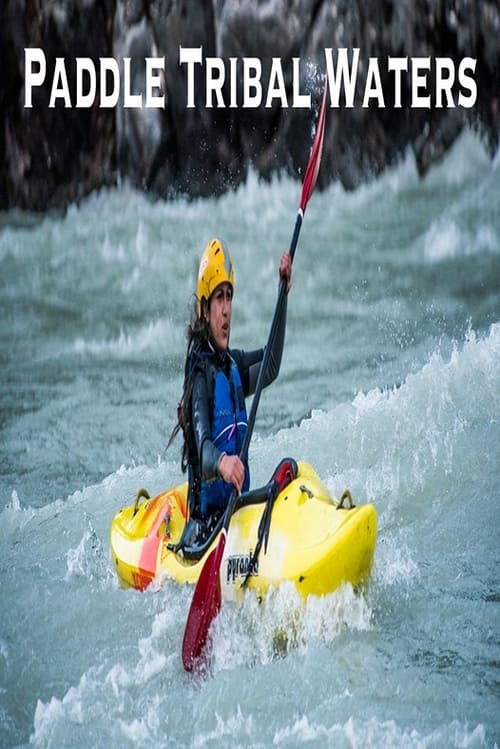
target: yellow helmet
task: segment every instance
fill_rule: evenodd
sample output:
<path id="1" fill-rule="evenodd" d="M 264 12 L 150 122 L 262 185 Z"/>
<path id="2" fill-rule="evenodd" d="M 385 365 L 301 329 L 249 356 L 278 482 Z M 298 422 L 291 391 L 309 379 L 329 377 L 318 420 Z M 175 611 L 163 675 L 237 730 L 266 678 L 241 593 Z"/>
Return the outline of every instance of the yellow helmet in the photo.
<path id="1" fill-rule="evenodd" d="M 234 290 L 234 274 L 232 261 L 225 242 L 219 238 L 214 238 L 208 242 L 201 257 L 198 275 L 197 288 L 197 302 L 198 315 L 201 315 L 201 304 L 203 299 L 208 301 L 211 295 L 217 286 L 224 282 L 228 282 Z"/>

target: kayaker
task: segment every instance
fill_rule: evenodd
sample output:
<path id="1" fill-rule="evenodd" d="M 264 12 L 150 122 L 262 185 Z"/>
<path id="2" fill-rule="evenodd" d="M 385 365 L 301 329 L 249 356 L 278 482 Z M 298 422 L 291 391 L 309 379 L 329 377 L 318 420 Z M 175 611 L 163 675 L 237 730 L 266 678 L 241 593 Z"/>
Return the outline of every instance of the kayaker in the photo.
<path id="1" fill-rule="evenodd" d="M 183 543 L 187 545 L 209 535 L 227 505 L 233 488 L 240 494 L 247 492 L 250 482 L 249 467 L 241 461 L 239 454 L 247 425 L 245 398 L 254 393 L 264 352 L 262 348 L 248 352 L 229 348 L 234 284 L 233 264 L 226 244 L 221 238 L 214 238 L 207 244 L 201 258 L 198 275 L 195 312 L 187 331 L 188 341 L 183 392 L 178 408 L 178 423 L 172 434 L 171 441 L 180 428 L 185 433 L 181 467 L 188 471 L 190 532 L 184 534 Z M 263 384 L 267 387 L 277 376 L 280 368 L 285 336 L 287 303 L 285 298 L 270 356 L 268 370 Z M 279 277 L 287 280 L 286 293 L 290 290 L 292 261 L 289 252 L 285 251 L 280 258 Z"/>

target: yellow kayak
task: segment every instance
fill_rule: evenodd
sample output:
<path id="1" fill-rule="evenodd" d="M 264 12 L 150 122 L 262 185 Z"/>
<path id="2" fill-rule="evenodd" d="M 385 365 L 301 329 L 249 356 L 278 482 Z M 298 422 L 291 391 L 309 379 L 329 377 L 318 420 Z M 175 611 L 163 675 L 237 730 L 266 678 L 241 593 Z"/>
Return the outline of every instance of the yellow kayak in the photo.
<path id="1" fill-rule="evenodd" d="M 251 504 L 238 508 L 231 519 L 220 573 L 223 599 L 234 600 L 241 595 L 243 581 L 247 578 L 247 587 L 261 596 L 270 588 L 291 580 L 302 596 L 328 594 L 347 581 L 356 587 L 369 576 L 373 561 L 377 529 L 377 514 L 373 504 L 354 506 L 349 492 L 345 492 L 338 503 L 309 464 L 299 461 L 297 475 L 278 495 L 273 504 L 266 551 L 262 548 L 256 561 L 253 556 L 257 542 L 259 526 L 266 503 Z M 199 560 L 191 561 L 172 549 L 180 541 L 186 522 L 187 484 L 183 483 L 151 499 L 144 490 L 140 491 L 134 504 L 119 511 L 111 524 L 111 550 L 113 562 L 122 585 L 144 590 L 153 580 L 172 579 L 179 583 L 196 583 L 206 558 L 218 541 L 217 534 Z"/>

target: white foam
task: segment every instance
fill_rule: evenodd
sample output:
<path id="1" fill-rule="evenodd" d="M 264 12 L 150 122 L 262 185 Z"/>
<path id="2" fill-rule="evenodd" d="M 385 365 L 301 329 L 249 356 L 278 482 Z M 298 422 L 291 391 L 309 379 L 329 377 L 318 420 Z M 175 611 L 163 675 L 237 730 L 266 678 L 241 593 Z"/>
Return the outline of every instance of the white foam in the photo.
<path id="1" fill-rule="evenodd" d="M 401 586 L 408 586 L 418 581 L 420 574 L 419 568 L 407 543 L 400 538 L 401 534 L 397 533 L 393 535 L 387 535 L 380 539 L 377 546 L 377 552 L 376 556 L 377 560 L 374 573 L 377 580 L 381 585 L 391 587 L 401 588 Z"/>
<path id="2" fill-rule="evenodd" d="M 277 746 L 290 746 L 312 741 L 325 746 L 354 749 L 371 746 L 400 749 L 427 749 L 431 747 L 446 746 L 452 749 L 481 749 L 487 745 L 484 728 L 480 724 L 471 730 L 467 723 L 454 721 L 427 734 L 421 734 L 418 730 L 401 728 L 394 720 L 380 721 L 374 719 L 362 720 L 351 717 L 344 723 L 335 723 L 331 725 L 310 719 L 307 715 L 296 716 L 290 725 L 277 730 L 272 743 Z"/>
<path id="3" fill-rule="evenodd" d="M 237 736 L 237 745 L 241 745 L 241 742 L 244 736 L 246 745 L 250 745 L 257 732 L 256 724 L 252 715 L 244 715 L 241 709 L 240 705 L 238 705 L 235 713 L 225 718 L 216 713 L 215 716 L 215 727 L 207 731 L 202 731 L 195 736 L 191 746 L 196 747 L 204 747 L 208 745 L 223 746 L 232 744 Z"/>
<path id="4" fill-rule="evenodd" d="M 61 700 L 53 696 L 47 704 L 38 698 L 35 710 L 34 721 L 34 732 L 30 738 L 30 742 L 37 746 L 50 746 L 53 742 L 57 743 L 57 737 L 61 724 L 67 722 L 71 724 L 83 724 L 85 711 L 83 703 L 83 697 L 90 692 L 94 693 L 95 685 L 93 680 L 84 673 L 77 687 L 71 687 Z"/>
<path id="5" fill-rule="evenodd" d="M 349 442 L 338 444 L 337 451 L 346 444 L 345 454 L 338 455 L 338 462 L 343 466 L 342 473 L 337 476 L 338 482 L 343 484 L 351 478 L 354 465 L 362 472 L 367 498 L 374 499 L 388 494 L 399 495 L 404 487 L 422 488 L 428 473 L 438 469 L 446 474 L 454 469 L 454 452 L 457 439 L 466 429 L 483 419 L 487 424 L 500 410 L 500 324 L 494 324 L 484 338 L 477 337 L 471 330 L 461 350 L 455 346 L 449 358 L 436 351 L 418 373 L 410 375 L 400 387 L 385 390 L 375 389 L 366 393 L 359 392 L 352 403 L 352 409 L 338 409 L 330 420 L 347 433 Z"/>
<path id="6" fill-rule="evenodd" d="M 101 340 L 77 338 L 72 345 L 72 351 L 78 355 L 107 356 L 112 356 L 116 358 L 133 358 L 140 357 L 147 351 L 158 356 L 170 351 L 174 347 L 179 348 L 179 343 L 182 338 L 182 330 L 179 330 L 179 325 L 170 319 L 158 319 L 147 324 L 132 332 L 127 332 L 122 329 L 117 338 Z"/>
<path id="7" fill-rule="evenodd" d="M 491 166 L 492 162 L 485 146 L 480 137 L 470 129 L 465 129 L 447 153 L 444 159 L 435 165 L 428 173 L 425 178 L 425 182 L 430 188 L 435 189 L 440 185 L 461 186 L 469 180 L 473 180 L 477 177 L 478 173 L 482 173 Z"/>
<path id="8" fill-rule="evenodd" d="M 6 505 L 4 509 L 11 509 L 16 512 L 21 511 L 21 503 L 18 494 L 16 490 L 13 490 L 11 494 L 11 503 Z"/>
<path id="9" fill-rule="evenodd" d="M 69 688 L 61 699 L 52 696 L 47 703 L 38 698 L 34 718 L 34 731 L 29 741 L 36 746 L 60 746 L 61 736 L 67 737 L 72 724 L 83 724 L 92 721 L 107 726 L 106 733 L 112 746 L 120 746 L 116 728 L 121 736 L 139 742 L 158 737 L 161 715 L 159 705 L 163 700 L 162 691 L 158 692 L 154 687 L 144 706 L 144 712 L 141 717 L 133 717 L 133 710 L 129 721 L 123 718 L 124 707 L 137 690 L 147 690 L 154 680 L 164 674 L 172 671 L 171 661 L 179 657 L 176 651 L 167 658 L 163 651 L 165 635 L 174 622 L 178 629 L 178 614 L 169 608 L 153 616 L 152 634 L 139 640 L 137 644 L 138 656 L 134 647 L 131 656 L 110 666 L 104 662 L 97 666 L 91 666 L 81 677 L 78 684 Z M 115 725 L 105 712 L 111 705 L 118 717 Z M 116 647 L 112 650 L 124 656 L 123 649 Z M 109 694 L 113 694 L 113 702 L 109 702 Z"/>
<path id="10" fill-rule="evenodd" d="M 214 623 L 212 633 L 213 672 L 244 665 L 268 663 L 284 651 L 306 648 L 312 640 L 319 639 L 325 643 L 332 642 L 347 629 L 351 631 L 363 631 L 371 626 L 372 611 L 363 594 L 355 593 L 351 585 L 344 585 L 333 593 L 325 596 L 309 596 L 305 601 L 300 597 L 292 583 L 283 583 L 276 589 L 268 591 L 261 604 L 252 593 L 247 593 L 242 603 L 225 605 Z"/>
<path id="11" fill-rule="evenodd" d="M 459 254 L 461 246 L 462 238 L 460 230 L 456 223 L 449 219 L 440 219 L 431 225 L 424 238 L 423 249 L 425 257 L 435 262 L 438 262 L 446 258 L 452 258 Z"/>
<path id="12" fill-rule="evenodd" d="M 471 233 L 467 228 L 462 228 L 456 220 L 449 216 L 439 218 L 433 222 L 427 231 L 423 239 L 423 253 L 426 259 L 432 262 L 438 262 L 460 256 L 467 256 L 478 255 L 482 253 L 500 253 L 500 242 L 491 226 L 487 225 L 480 226 L 475 233 Z"/>
<path id="13" fill-rule="evenodd" d="M 66 560 L 67 572 L 64 580 L 68 582 L 73 578 L 82 578 L 88 581 L 98 580 L 107 583 L 114 578 L 114 574 L 111 568 L 108 551 L 104 546 L 101 540 L 94 529 L 90 526 L 84 533 L 77 547 L 68 549 L 66 553 Z"/>

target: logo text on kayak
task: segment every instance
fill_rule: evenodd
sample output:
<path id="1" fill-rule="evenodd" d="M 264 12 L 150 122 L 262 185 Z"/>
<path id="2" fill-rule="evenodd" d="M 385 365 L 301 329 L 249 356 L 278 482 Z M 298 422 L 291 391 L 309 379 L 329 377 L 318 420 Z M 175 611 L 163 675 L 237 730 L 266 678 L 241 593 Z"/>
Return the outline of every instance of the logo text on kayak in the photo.
<path id="1" fill-rule="evenodd" d="M 258 576 L 258 559 L 253 560 L 253 550 L 250 550 L 248 554 L 244 555 L 236 555 L 228 557 L 227 562 L 227 583 L 235 583 L 236 579 L 241 577 L 245 577 L 249 574 L 252 576 Z"/>

